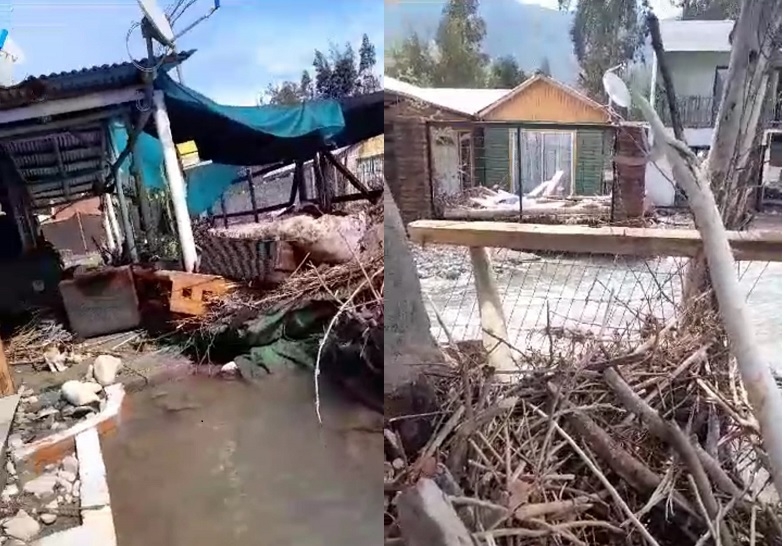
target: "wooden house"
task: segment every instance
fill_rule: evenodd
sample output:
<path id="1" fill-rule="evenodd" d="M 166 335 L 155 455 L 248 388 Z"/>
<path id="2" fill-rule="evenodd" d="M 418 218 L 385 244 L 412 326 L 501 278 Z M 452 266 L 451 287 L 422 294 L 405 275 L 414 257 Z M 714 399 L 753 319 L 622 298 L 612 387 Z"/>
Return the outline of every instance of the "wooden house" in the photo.
<path id="1" fill-rule="evenodd" d="M 386 141 L 385 174 L 405 221 L 432 216 L 432 198 L 437 193 L 453 194 L 474 186 L 499 186 L 509 191 L 526 193 L 561 169 L 567 194 L 594 195 L 605 193 L 606 172 L 611 164 L 613 130 L 606 108 L 575 89 L 539 73 L 511 90 L 491 90 L 481 89 L 448 90 L 419 88 L 385 77 L 385 92 L 389 96 L 385 132 Z"/>

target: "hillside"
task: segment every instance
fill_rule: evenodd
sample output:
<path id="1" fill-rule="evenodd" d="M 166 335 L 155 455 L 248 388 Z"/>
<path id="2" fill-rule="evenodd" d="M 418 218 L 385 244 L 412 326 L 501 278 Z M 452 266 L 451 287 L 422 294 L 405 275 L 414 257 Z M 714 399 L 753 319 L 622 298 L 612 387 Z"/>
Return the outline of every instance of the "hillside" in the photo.
<path id="1" fill-rule="evenodd" d="M 549 60 L 552 75 L 563 82 L 575 82 L 577 78 L 577 64 L 572 52 L 572 44 L 569 32 L 572 18 L 569 13 L 545 8 L 537 5 L 521 3 L 517 0 L 491 0 L 480 3 L 480 12 L 487 25 L 487 35 L 485 41 L 485 51 L 493 58 L 511 54 L 515 57 L 522 68 L 530 73 L 538 68 L 545 57 Z M 401 0 L 385 4 L 385 44 L 391 44 L 402 39 L 412 31 L 432 39 L 437 28 L 444 1 L 418 2 Z"/>

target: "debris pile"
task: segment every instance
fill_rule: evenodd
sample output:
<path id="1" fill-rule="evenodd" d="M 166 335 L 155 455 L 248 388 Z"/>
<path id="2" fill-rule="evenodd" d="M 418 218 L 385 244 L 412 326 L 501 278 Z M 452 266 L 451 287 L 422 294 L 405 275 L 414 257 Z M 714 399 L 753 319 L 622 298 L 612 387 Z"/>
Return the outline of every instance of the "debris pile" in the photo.
<path id="1" fill-rule="evenodd" d="M 19 471 L 10 458 L 5 461 L 6 483 L 0 494 L 0 543 L 19 541 L 24 544 L 62 530 L 78 526 L 80 522 L 79 511 L 81 486 L 78 473 L 79 463 L 75 455 L 69 455 L 57 464 L 47 465 L 42 474 L 34 475 L 29 472 Z"/>
<path id="2" fill-rule="evenodd" d="M 698 324 L 671 322 L 659 327 L 636 347 L 621 343 L 571 342 L 546 354 L 527 352 L 519 358 L 520 376 L 511 382 L 494 381 L 486 368 L 487 356 L 459 344 L 445 351 L 454 364 L 452 376 L 433 378 L 440 411 L 388 422 L 385 428 L 386 537 L 392 539 L 420 537 L 427 525 L 448 526 L 452 537 L 467 533 L 483 543 L 503 545 L 542 544 L 777 544 L 781 542 L 781 503 L 770 478 L 759 432 L 743 386 L 724 348 L 715 346 L 717 318 L 705 319 Z M 431 420 L 433 435 L 413 440 L 400 427 L 410 419 Z"/>
<path id="3" fill-rule="evenodd" d="M 186 345 L 195 349 L 197 358 L 217 362 L 234 362 L 237 370 L 243 377 L 254 377 L 261 369 L 264 374 L 281 365 L 295 365 L 320 371 L 337 380 L 353 394 L 377 408 L 381 407 L 383 368 L 383 292 L 384 270 L 383 245 L 383 204 L 378 204 L 343 216 L 333 215 L 310 216 L 298 214 L 283 218 L 272 224 L 231 227 L 233 236 L 220 235 L 225 239 L 258 241 L 261 233 L 266 241 L 276 236 L 293 247 L 301 260 L 291 267 L 292 271 L 272 287 L 250 283 L 208 303 L 204 314 L 177 320 L 177 331 L 187 337 Z M 227 252 L 232 243 L 224 241 L 221 252 Z M 246 263 L 254 258 L 249 255 L 241 259 Z"/>
<path id="4" fill-rule="evenodd" d="M 481 187 L 471 188 L 458 195 L 442 200 L 440 209 L 445 219 L 503 220 L 523 217 L 527 222 L 548 224 L 557 223 L 585 223 L 586 221 L 605 222 L 609 220 L 611 209 L 611 196 L 560 196 L 552 192 L 547 192 L 548 181 L 522 197 L 522 204 L 519 196 L 498 188 L 493 189 Z"/>
<path id="5" fill-rule="evenodd" d="M 89 367 L 83 380 L 67 380 L 57 389 L 51 389 L 38 392 L 22 384 L 17 391 L 21 398 L 14 419 L 11 435 L 8 440 L 9 446 L 13 448 L 42 439 L 56 432 L 68 429 L 77 422 L 104 410 L 107 403 L 105 388 L 115 383 L 118 373 L 122 366 L 122 360 L 112 355 L 99 355 Z"/>

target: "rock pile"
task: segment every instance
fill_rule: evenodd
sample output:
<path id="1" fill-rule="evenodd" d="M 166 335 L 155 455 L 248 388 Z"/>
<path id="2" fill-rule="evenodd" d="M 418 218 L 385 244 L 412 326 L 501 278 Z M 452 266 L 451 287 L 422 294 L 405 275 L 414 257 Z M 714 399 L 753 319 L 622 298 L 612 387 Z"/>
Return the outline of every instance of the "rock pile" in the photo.
<path id="1" fill-rule="evenodd" d="M 57 530 L 79 525 L 78 513 L 80 492 L 80 482 L 78 478 L 79 463 L 75 456 L 67 456 L 59 464 L 46 467 L 43 474 L 36 476 L 20 475 L 12 462 L 8 460 L 5 465 L 8 482 L 0 494 L 0 544 L 6 546 L 16 544 L 26 544 L 41 535 L 48 534 L 48 531 L 58 521 Z"/>
<path id="2" fill-rule="evenodd" d="M 18 391 L 21 397 L 14 421 L 13 432 L 8 441 L 9 447 L 15 449 L 25 443 L 31 442 L 68 428 L 76 422 L 100 411 L 105 407 L 106 400 L 104 388 L 116 382 L 118 373 L 122 366 L 122 362 L 119 358 L 109 355 L 100 355 L 89 368 L 84 380 L 75 380 L 67 381 L 57 390 L 51 390 L 37 393 L 23 384 Z"/>

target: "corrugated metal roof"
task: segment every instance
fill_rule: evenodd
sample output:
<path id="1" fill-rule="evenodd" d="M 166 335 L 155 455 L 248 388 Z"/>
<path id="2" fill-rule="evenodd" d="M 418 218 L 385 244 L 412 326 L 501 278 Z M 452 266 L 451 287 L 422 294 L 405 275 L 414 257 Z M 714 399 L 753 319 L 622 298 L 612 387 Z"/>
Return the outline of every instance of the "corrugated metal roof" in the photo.
<path id="1" fill-rule="evenodd" d="M 90 67 L 74 70 L 29 77 L 15 86 L 0 89 L 0 109 L 9 109 L 49 99 L 58 99 L 88 93 L 142 84 L 142 71 L 138 69 L 147 62 L 138 60 Z M 196 50 L 179 52 L 176 57 L 172 55 L 165 58 L 159 57 L 160 69 L 167 71 L 188 59 Z"/>
<path id="2" fill-rule="evenodd" d="M 474 115 L 489 105 L 494 103 L 510 92 L 510 89 L 482 89 L 460 88 L 423 88 L 409 84 L 388 76 L 384 76 L 384 90 L 415 98 L 439 107 L 443 107 L 454 111 L 470 115 Z"/>
<path id="3" fill-rule="evenodd" d="M 729 38 L 735 22 L 731 20 L 712 21 L 700 20 L 681 21 L 677 20 L 666 20 L 660 22 L 660 27 L 663 45 L 666 52 L 731 52 L 731 47 Z"/>
<path id="4" fill-rule="evenodd" d="M 99 125 L 93 125 L 93 129 L 89 131 L 81 127 L 78 133 L 60 132 L 45 136 L 12 140 L 4 143 L 4 147 L 16 165 L 30 192 L 34 208 L 40 208 L 90 194 L 93 187 L 100 179 L 103 163 L 105 141 L 102 137 L 103 128 Z"/>

